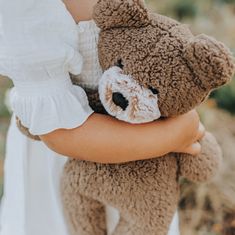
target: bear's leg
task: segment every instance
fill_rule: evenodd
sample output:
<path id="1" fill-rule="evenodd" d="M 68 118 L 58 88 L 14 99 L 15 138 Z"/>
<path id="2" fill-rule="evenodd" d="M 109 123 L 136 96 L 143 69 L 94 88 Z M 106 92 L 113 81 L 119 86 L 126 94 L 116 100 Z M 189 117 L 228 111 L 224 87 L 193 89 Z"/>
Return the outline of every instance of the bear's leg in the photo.
<path id="1" fill-rule="evenodd" d="M 104 205 L 97 201 L 82 195 L 77 192 L 70 195 L 67 201 L 64 200 L 65 208 L 65 212 L 67 219 L 70 232 L 71 235 L 107 235 L 106 228 L 106 214 Z"/>

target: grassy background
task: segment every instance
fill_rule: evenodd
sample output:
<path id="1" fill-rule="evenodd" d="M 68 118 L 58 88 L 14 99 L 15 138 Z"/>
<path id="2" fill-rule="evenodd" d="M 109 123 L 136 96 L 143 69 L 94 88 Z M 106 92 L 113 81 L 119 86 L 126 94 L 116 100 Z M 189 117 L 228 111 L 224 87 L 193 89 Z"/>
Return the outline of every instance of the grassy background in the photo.
<path id="1" fill-rule="evenodd" d="M 203 121 L 206 126 L 217 138 L 223 149 L 224 157 L 224 163 L 222 168 L 217 177 L 211 183 L 197 185 L 183 180 L 181 184 L 182 191 L 181 200 L 179 205 L 181 226 L 182 235 L 235 235 L 235 115 L 235 84 L 235 79 L 231 84 L 213 93 L 210 101 L 201 106 L 199 110 Z M 228 45 L 235 53 L 235 0 L 148 0 L 149 7 L 158 12 L 178 19 L 182 22 L 189 24 L 194 33 L 205 33 L 214 36 Z M 2 193 L 3 169 L 3 163 L 5 147 L 5 138 L 10 116 L 4 103 L 4 98 L 5 92 L 11 85 L 7 79 L 0 77 L 0 196 Z"/>
<path id="2" fill-rule="evenodd" d="M 179 205 L 180 211 L 181 231 L 183 235 L 235 235 L 235 117 L 232 115 L 235 114 L 235 78 L 230 84 L 213 93 L 210 100 L 199 109 L 202 119 L 205 125 L 216 137 L 223 150 L 224 159 L 222 168 L 218 175 L 212 182 L 205 184 L 194 184 L 183 180 L 181 183 L 181 200 Z M 213 36 L 225 43 L 235 52 L 235 0 L 157 0 L 159 1 L 149 0 L 148 2 L 152 9 L 169 16 L 176 18 L 182 22 L 190 25 L 190 27 L 195 34 L 205 33 Z"/>
<path id="3" fill-rule="evenodd" d="M 9 122 L 10 115 L 4 101 L 5 97 L 5 93 L 8 88 L 10 87 L 10 83 L 7 79 L 0 76 L 0 199 L 3 192 L 3 164 L 5 149 L 5 142 L 7 129 Z"/>

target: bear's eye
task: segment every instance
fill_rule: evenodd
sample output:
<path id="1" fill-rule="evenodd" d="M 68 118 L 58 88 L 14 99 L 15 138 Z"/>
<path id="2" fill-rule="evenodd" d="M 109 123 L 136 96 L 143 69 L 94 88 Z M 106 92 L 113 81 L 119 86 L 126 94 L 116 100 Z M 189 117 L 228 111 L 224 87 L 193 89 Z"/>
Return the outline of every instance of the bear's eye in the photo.
<path id="1" fill-rule="evenodd" d="M 149 90 L 151 90 L 151 92 L 155 95 L 159 94 L 159 92 L 156 88 L 150 87 L 149 86 Z"/>
<path id="2" fill-rule="evenodd" d="M 115 66 L 119 67 L 119 68 L 123 69 L 124 67 L 122 59 L 120 59 L 116 62 Z"/>

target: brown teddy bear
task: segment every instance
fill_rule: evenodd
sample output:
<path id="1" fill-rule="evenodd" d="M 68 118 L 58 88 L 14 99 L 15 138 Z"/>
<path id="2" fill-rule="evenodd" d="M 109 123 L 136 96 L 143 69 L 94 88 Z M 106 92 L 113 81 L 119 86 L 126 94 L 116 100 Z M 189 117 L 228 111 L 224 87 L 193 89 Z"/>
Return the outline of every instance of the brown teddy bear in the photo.
<path id="1" fill-rule="evenodd" d="M 202 103 L 211 91 L 227 83 L 234 73 L 235 67 L 231 53 L 223 44 L 205 35 L 193 36 L 188 27 L 167 17 L 151 13 L 146 8 L 142 0 L 99 0 L 94 9 L 94 20 L 101 30 L 99 37 L 99 61 L 104 72 L 100 82 L 99 91 L 87 89 L 86 91 L 92 108 L 97 112 L 103 113 L 107 112 L 121 120 L 133 123 L 141 123 L 148 122 L 161 118 L 170 117 L 185 113 Z M 62 180 L 62 193 L 65 212 L 70 226 L 71 235 L 107 235 L 105 205 L 111 205 L 120 211 L 121 219 L 112 235 L 165 235 L 167 231 L 177 206 L 179 195 L 179 178 L 182 176 L 197 182 L 207 181 L 215 175 L 221 161 L 221 151 L 214 137 L 208 133 L 201 142 L 202 146 L 202 153 L 196 157 L 185 154 L 171 153 L 161 158 L 154 158 L 150 160 L 138 161 L 122 164 L 99 164 L 77 160 L 69 160 L 65 168 Z M 31 138 L 38 139 L 38 137 L 31 136 L 18 119 L 18 124 L 22 131 Z M 79 77 L 72 77 L 73 82 L 79 84 Z"/>
<path id="2" fill-rule="evenodd" d="M 235 69 L 233 59 L 228 49 L 221 43 L 205 35 L 193 36 L 188 27 L 161 15 L 150 13 L 146 8 L 142 0 L 99 0 L 94 9 L 94 20 L 101 30 L 99 38 L 99 60 L 104 73 L 101 79 L 99 90 L 102 103 L 108 113 L 122 120 L 133 123 L 139 123 L 148 122 L 163 117 L 170 117 L 185 113 L 202 103 L 211 91 L 227 83 L 231 78 Z M 154 158 L 150 160 L 138 161 L 122 164 L 99 164 L 77 160 L 69 160 L 66 165 L 62 181 L 62 191 L 64 207 L 70 226 L 72 235 L 103 235 L 107 234 L 105 219 L 105 205 L 110 205 L 120 210 L 121 219 L 112 235 L 166 235 L 169 226 L 177 206 L 179 195 L 179 180 L 181 176 L 193 181 L 202 182 L 209 180 L 217 173 L 221 159 L 221 151 L 214 137 L 207 132 L 201 142 L 202 152 L 197 157 L 186 154 L 171 153 L 161 158 Z M 101 107 L 97 94 L 94 90 L 90 100 L 92 108 Z M 101 113 L 102 108 L 98 108 Z"/>

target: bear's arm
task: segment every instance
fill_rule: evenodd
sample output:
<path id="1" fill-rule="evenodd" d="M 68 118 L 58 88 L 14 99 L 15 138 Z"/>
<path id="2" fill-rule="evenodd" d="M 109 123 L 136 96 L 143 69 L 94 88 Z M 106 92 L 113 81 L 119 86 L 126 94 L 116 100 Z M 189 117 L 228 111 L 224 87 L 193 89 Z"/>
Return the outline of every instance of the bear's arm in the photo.
<path id="1" fill-rule="evenodd" d="M 96 90 L 84 88 L 85 91 L 87 95 L 90 107 L 97 113 L 103 114 L 107 114 L 107 113 L 101 102 L 99 97 L 99 93 L 98 90 Z"/>
<path id="2" fill-rule="evenodd" d="M 93 109 L 95 113 L 106 114 L 108 114 L 107 113 L 101 102 L 99 96 L 99 92 L 97 87 L 97 89 L 93 89 L 85 87 L 82 87 L 86 93 L 89 102 L 89 106 Z M 81 86 L 80 81 L 81 79 L 82 81 L 82 77 L 79 76 L 81 75 L 74 75 L 70 74 L 71 82 L 72 80 L 73 85 L 76 85 Z"/>
<path id="3" fill-rule="evenodd" d="M 196 156 L 194 156 L 187 154 L 180 154 L 179 157 L 179 175 L 184 177 L 192 181 L 197 182 L 202 182 L 211 180 L 216 174 L 218 171 L 221 165 L 222 161 L 222 152 L 214 136 L 211 134 L 207 132 L 203 138 L 200 142 L 202 147 L 202 150 L 200 154 Z"/>

